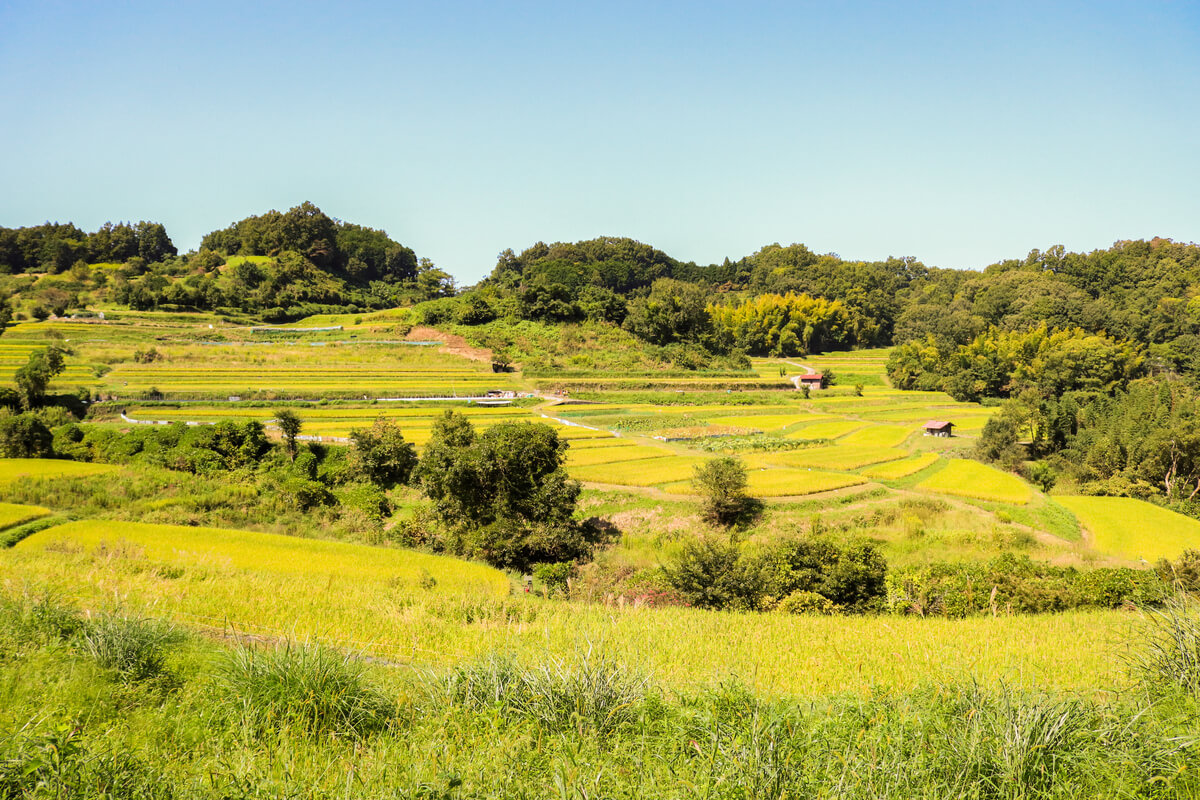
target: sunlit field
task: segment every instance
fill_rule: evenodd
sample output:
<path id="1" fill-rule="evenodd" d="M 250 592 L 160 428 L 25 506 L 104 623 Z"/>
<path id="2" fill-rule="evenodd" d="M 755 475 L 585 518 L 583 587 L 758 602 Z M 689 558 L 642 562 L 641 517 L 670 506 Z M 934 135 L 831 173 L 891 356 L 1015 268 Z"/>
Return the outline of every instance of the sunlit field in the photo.
<path id="1" fill-rule="evenodd" d="M 199 628 L 322 641 L 408 663 L 452 664 L 488 651 L 509 651 L 526 660 L 595 648 L 676 688 L 710 685 L 734 676 L 768 694 L 812 697 L 845 692 L 866 694 L 877 688 L 900 690 L 928 682 L 975 677 L 982 681 L 1088 692 L 1123 681 L 1117 639 L 1132 620 L 1128 614 L 1113 612 L 957 620 L 865 617 L 833 618 L 707 612 L 688 609 L 620 607 L 542 601 L 522 595 L 509 598 L 506 576 L 486 567 L 424 554 L 240 532 L 88 521 L 54 528 L 35 534 L 4 555 L 6 590 L 33 581 L 87 608 L 109 608 L 114 602 Z"/>
<path id="2" fill-rule="evenodd" d="M 946 462 L 944 467 L 919 483 L 918 487 L 929 491 L 978 499 L 1021 504 L 1028 502 L 1032 496 L 1032 488 L 1018 477 L 981 463 L 962 459 L 953 459 Z"/>
<path id="3" fill-rule="evenodd" d="M 98 475 L 115 470 L 115 466 L 54 459 L 0 459 L 0 484 L 21 478 L 51 478 L 67 476 L 85 476 Z"/>
<path id="4" fill-rule="evenodd" d="M 1096 550 L 1133 561 L 1154 561 L 1161 558 L 1176 559 L 1185 549 L 1200 550 L 1200 521 L 1137 499 L 1114 497 L 1072 497 L 1062 496 L 1054 499 L 1073 512 L 1090 535 L 1090 544 Z"/>

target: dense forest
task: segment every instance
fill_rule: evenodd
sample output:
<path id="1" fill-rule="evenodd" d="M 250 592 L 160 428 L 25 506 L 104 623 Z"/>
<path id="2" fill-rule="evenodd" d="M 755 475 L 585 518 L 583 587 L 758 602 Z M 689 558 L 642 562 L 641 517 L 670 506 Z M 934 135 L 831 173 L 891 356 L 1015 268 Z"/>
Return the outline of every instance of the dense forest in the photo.
<path id="1" fill-rule="evenodd" d="M 249 217 L 205 236 L 198 251 L 180 255 L 160 223 L 108 224 L 90 235 L 71 224 L 52 223 L 19 229 L 0 228 L 0 293 L 26 301 L 28 315 L 43 318 L 83 309 L 93 302 L 122 304 L 136 310 L 156 309 L 256 314 L 268 321 L 282 321 L 316 313 L 388 308 L 453 294 L 453 282 L 449 275 L 381 231 L 333 219 L 309 202 L 288 210 Z"/>

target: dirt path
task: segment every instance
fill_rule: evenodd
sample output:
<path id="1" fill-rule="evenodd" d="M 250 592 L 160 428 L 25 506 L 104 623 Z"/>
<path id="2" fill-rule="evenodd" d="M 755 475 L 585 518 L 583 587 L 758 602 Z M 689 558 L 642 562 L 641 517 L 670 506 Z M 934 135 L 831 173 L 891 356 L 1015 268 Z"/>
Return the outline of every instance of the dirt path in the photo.
<path id="1" fill-rule="evenodd" d="M 419 326 L 413 328 L 405 338 L 410 341 L 438 341 L 444 343 L 438 350 L 475 361 L 492 363 L 493 352 L 489 349 L 470 346 L 464 337 L 451 334 L 427 326 Z"/>

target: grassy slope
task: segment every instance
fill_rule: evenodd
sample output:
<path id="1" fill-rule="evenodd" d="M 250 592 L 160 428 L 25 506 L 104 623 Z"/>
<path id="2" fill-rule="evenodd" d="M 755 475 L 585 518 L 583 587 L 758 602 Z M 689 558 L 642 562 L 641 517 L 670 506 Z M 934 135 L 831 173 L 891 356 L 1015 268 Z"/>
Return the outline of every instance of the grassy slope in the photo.
<path id="1" fill-rule="evenodd" d="M 107 607 L 119 596 L 123 606 L 201 626 L 228 627 L 268 636 L 311 638 L 406 661 L 449 664 L 499 648 L 535 660 L 548 652 L 564 656 L 593 647 L 676 688 L 711 684 L 733 675 L 764 693 L 814 697 L 834 692 L 868 692 L 874 687 L 909 688 L 929 680 L 967 678 L 1076 690 L 1120 682 L 1120 668 L 1112 656 L 1112 639 L 1130 618 L 1120 613 L 1078 613 L 1028 618 L 949 620 L 804 617 L 706 612 L 688 609 L 606 608 L 600 605 L 554 603 L 526 596 L 502 597 L 508 582 L 496 571 L 436 556 L 236 532 L 162 526 L 85 522 L 66 525 L 33 535 L 4 556 L 9 590 L 13 581 L 34 583 L 90 608 Z M 438 582 L 430 589 L 421 584 L 421 568 Z"/>

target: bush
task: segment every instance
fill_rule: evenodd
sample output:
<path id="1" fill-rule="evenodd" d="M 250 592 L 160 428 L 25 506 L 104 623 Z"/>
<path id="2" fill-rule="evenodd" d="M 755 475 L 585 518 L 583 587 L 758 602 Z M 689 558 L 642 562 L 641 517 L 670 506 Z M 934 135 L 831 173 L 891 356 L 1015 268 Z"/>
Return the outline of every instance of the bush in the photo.
<path id="1" fill-rule="evenodd" d="M 839 608 L 827 598 L 816 592 L 804 590 L 796 590 L 785 597 L 776 605 L 775 610 L 781 613 L 792 614 L 818 614 L 825 615 L 835 613 Z"/>
<path id="2" fill-rule="evenodd" d="M 811 594 L 824 598 L 829 604 L 827 610 L 843 610 L 861 613 L 881 609 L 886 593 L 887 562 L 876 546 L 865 540 L 840 541 L 824 536 L 812 536 L 805 538 L 783 539 L 750 558 L 750 568 L 758 577 L 749 583 L 758 585 L 763 594 L 760 604 L 770 604 L 768 598 L 788 598 L 803 592 L 794 603 Z"/>
<path id="3" fill-rule="evenodd" d="M 754 607 L 757 588 L 748 582 L 740 548 L 736 543 L 713 536 L 707 536 L 686 542 L 672 563 L 663 567 L 666 578 L 672 589 L 680 593 L 688 604 L 699 608 L 716 609 L 741 607 L 746 608 Z"/>
<path id="4" fill-rule="evenodd" d="M 133 682 L 158 677 L 165 672 L 166 647 L 182 639 L 181 633 L 158 621 L 110 615 L 102 615 L 85 623 L 80 633 L 80 645 L 100 666 L 114 670 L 122 681 Z"/>
<path id="5" fill-rule="evenodd" d="M 548 593 L 563 596 L 568 595 L 570 579 L 575 575 L 576 567 L 573 562 L 534 564 L 532 571 L 532 575 L 535 581 L 542 585 Z"/>
<path id="6" fill-rule="evenodd" d="M 351 454 L 352 468 L 369 481 L 387 489 L 409 482 L 410 477 L 418 462 L 416 450 L 413 444 L 405 441 L 402 431 L 395 422 L 380 417 L 375 420 L 371 428 L 350 430 L 350 437 L 354 445 Z"/>
<path id="7" fill-rule="evenodd" d="M 648 697 L 648 680 L 635 675 L 613 660 L 590 652 L 572 661 L 551 659 L 537 666 L 523 667 L 510 657 L 492 654 L 476 662 L 455 668 L 442 684 L 442 690 L 451 702 L 473 710 L 497 708 L 531 719 L 547 729 L 562 733 L 587 731 L 601 735 L 609 734 L 634 722 Z"/>
<path id="8" fill-rule="evenodd" d="M 869 612 L 882 607 L 885 594 L 887 564 L 876 546 L 866 541 L 837 542 L 821 535 L 806 538 L 784 539 L 755 552 L 746 552 L 735 543 L 708 537 L 687 542 L 671 564 L 663 568 L 669 584 L 692 605 L 704 608 L 770 610 L 791 597 L 787 611 L 811 608 L 829 611 Z M 823 602 L 809 595 L 823 598 Z"/>
<path id="9" fill-rule="evenodd" d="M 972 563 L 942 562 L 897 571 L 889 575 L 887 582 L 888 604 L 891 609 L 903 613 L 957 617 L 979 614 L 1055 612 L 1075 608 L 1117 608 L 1127 604 L 1161 605 L 1169 594 L 1169 587 L 1152 571 L 1123 568 L 1101 568 L 1084 571 L 1034 561 L 1026 555 L 1005 554 L 989 561 Z"/>
<path id="10" fill-rule="evenodd" d="M 291 727 L 311 736 L 327 735 L 362 738 L 391 726 L 397 718 L 398 706 L 369 683 L 360 664 L 351 657 L 320 646 L 285 643 L 272 648 L 261 649 L 245 646 L 236 647 L 226 655 L 218 670 L 218 681 L 224 702 L 233 704 L 242 721 L 253 734 L 261 736 Z"/>

